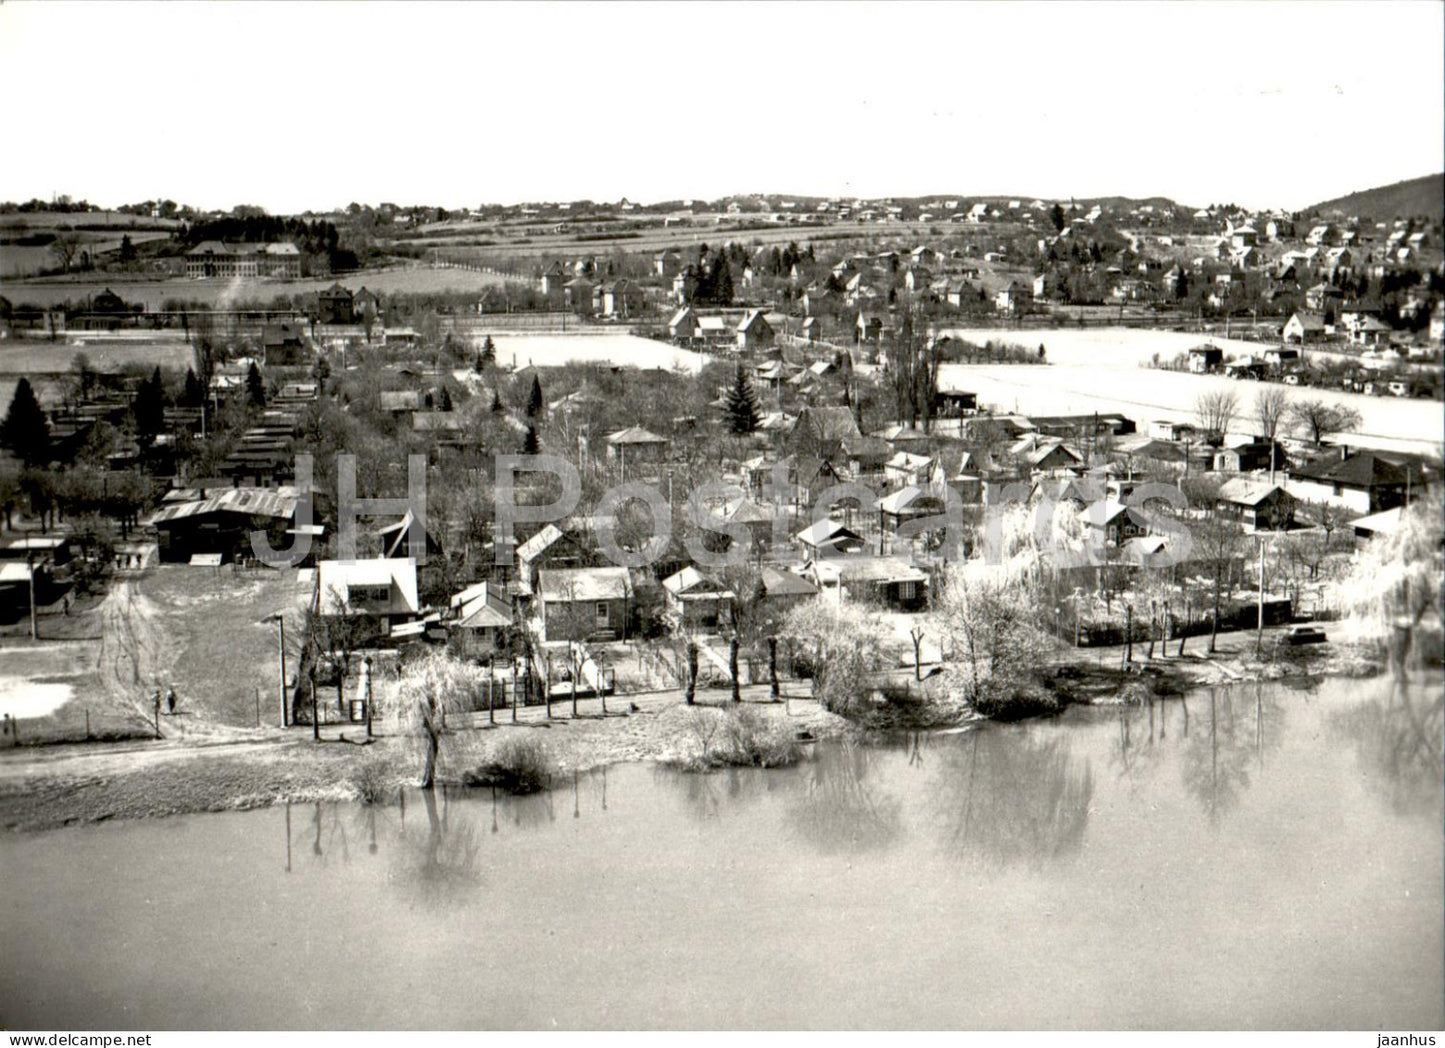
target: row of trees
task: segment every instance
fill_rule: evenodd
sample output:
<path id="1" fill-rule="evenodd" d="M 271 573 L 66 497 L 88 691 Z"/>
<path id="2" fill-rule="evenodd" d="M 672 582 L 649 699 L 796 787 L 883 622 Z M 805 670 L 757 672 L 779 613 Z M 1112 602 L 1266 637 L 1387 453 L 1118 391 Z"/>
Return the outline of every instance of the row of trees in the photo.
<path id="1" fill-rule="evenodd" d="M 1361 424 L 1360 412 L 1347 405 L 1312 396 L 1293 397 L 1282 388 L 1270 385 L 1261 385 L 1248 409 L 1257 436 L 1272 442 L 1283 436 L 1288 428 L 1317 446 L 1330 436 L 1356 431 Z M 1206 443 L 1218 446 L 1222 444 L 1230 426 L 1243 416 L 1239 395 L 1232 389 L 1218 389 L 1199 394 L 1194 403 L 1194 416 Z"/>

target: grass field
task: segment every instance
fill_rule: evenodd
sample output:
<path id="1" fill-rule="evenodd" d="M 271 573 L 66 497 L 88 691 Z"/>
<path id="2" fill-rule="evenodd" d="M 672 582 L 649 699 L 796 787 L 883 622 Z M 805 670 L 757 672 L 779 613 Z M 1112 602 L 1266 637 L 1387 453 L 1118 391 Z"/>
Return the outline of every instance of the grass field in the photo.
<path id="1" fill-rule="evenodd" d="M 590 254 L 605 255 L 617 248 L 630 253 L 652 253 L 669 248 L 683 249 L 703 243 L 717 244 L 729 241 L 783 245 L 791 241 L 802 243 L 860 239 L 869 240 L 872 250 L 882 250 L 885 242 L 911 248 L 937 228 L 953 235 L 964 235 L 979 228 L 944 222 L 834 223 L 823 225 L 770 225 L 760 228 L 738 228 L 736 223 L 715 224 L 699 215 L 690 226 L 653 227 L 610 238 L 580 240 L 577 232 L 541 235 L 528 238 L 500 235 L 489 229 L 472 232 L 450 231 L 443 236 L 394 241 L 395 245 L 438 249 L 443 255 L 480 261 L 509 257 L 567 257 Z M 496 240 L 494 244 L 467 243 L 479 239 Z M 999 230 L 994 226 L 989 235 L 998 236 Z"/>
<path id="2" fill-rule="evenodd" d="M 263 723 L 274 723 L 277 717 L 277 626 L 263 620 L 277 611 L 287 611 L 288 670 L 294 675 L 300 650 L 298 602 L 304 591 L 295 572 L 260 569 L 235 575 L 229 567 L 219 570 L 178 565 L 161 565 L 141 579 L 137 589 L 151 613 L 151 625 L 169 656 L 163 669 L 167 682 L 176 688 L 182 703 L 199 721 L 241 727 L 253 726 L 258 691 L 261 702 Z"/>
<path id="3" fill-rule="evenodd" d="M 199 302 L 224 309 L 239 301 L 258 300 L 268 304 L 276 295 L 312 295 L 336 282 L 355 292 L 364 286 L 384 297 L 397 293 L 476 292 L 504 282 L 497 276 L 467 270 L 419 266 L 359 273 L 335 278 L 294 280 L 264 279 L 199 280 L 184 278 L 156 280 L 128 280 L 122 275 L 71 280 L 50 277 L 44 280 L 7 282 L 5 294 L 13 303 L 46 306 L 79 302 L 109 287 L 127 303 L 142 303 L 149 311 L 158 311 L 169 298 Z"/>
<path id="4" fill-rule="evenodd" d="M 59 268 L 57 258 L 49 246 L 25 246 L 6 244 L 0 246 L 0 278 L 24 277 Z M 78 234 L 83 250 L 90 253 L 93 257 L 117 250 L 121 247 L 121 237 L 113 232 L 86 231 Z M 148 241 L 169 239 L 170 233 L 137 231 L 126 235 L 130 236 L 132 243 L 138 245 Z"/>
<path id="5" fill-rule="evenodd" d="M 81 212 L 37 211 L 33 212 L 17 212 L 0 215 L 0 232 L 13 233 L 20 231 L 43 231 L 65 228 L 105 226 L 119 229 L 166 230 L 177 228 L 183 223 L 178 219 L 156 219 L 114 211 Z"/>
<path id="6" fill-rule="evenodd" d="M 69 371 L 75 357 L 82 353 L 87 357 L 92 368 L 99 372 L 117 372 L 130 363 L 182 372 L 195 365 L 194 349 L 185 341 L 112 341 L 84 338 L 73 338 L 63 341 L 9 339 L 0 343 L 0 376 L 18 376 L 59 375 Z"/>

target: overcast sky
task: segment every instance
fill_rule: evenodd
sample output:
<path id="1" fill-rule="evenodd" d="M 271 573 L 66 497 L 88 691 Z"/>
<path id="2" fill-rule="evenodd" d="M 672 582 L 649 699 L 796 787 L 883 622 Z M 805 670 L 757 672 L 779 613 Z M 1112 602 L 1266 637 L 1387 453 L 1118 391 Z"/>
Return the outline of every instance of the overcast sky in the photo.
<path id="1" fill-rule="evenodd" d="M 1352 191 L 1443 170 L 1445 5 L 1431 0 L 1301 3 L 562 4 L 0 3 L 0 125 L 6 129 L 0 200 L 69 194 L 108 206 L 165 196 L 208 209 L 252 202 L 279 213 L 385 201 L 448 206 L 577 199 L 650 201 L 756 192 L 837 195 L 1170 196 L 1183 203 L 1295 208 Z"/>

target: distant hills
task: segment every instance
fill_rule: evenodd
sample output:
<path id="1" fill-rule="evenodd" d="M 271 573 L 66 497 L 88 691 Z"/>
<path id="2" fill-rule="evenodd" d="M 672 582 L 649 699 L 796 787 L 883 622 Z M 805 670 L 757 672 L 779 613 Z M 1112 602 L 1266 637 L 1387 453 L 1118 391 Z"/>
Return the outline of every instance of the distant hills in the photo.
<path id="1" fill-rule="evenodd" d="M 1333 211 L 1381 220 L 1422 216 L 1438 221 L 1445 212 L 1445 172 L 1362 191 L 1316 204 L 1304 210 L 1306 214 L 1321 214 Z"/>

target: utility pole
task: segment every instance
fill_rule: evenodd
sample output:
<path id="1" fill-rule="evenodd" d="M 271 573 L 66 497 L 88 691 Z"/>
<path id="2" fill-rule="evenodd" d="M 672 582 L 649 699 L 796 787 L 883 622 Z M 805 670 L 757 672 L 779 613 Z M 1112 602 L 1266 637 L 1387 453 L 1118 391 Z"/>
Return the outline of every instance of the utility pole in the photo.
<path id="1" fill-rule="evenodd" d="M 281 713 L 282 728 L 289 727 L 289 717 L 286 693 L 286 680 L 287 674 L 284 625 L 282 614 L 278 613 L 268 617 L 267 621 L 275 621 L 279 628 L 278 655 L 279 666 L 278 691 Z"/>
<path id="2" fill-rule="evenodd" d="M 1265 566 L 1265 542 L 1264 535 L 1259 535 L 1259 544 L 1258 567 L 1259 573 L 1257 599 L 1256 655 L 1261 654 L 1262 648 Z"/>
<path id="3" fill-rule="evenodd" d="M 35 582 L 35 556 L 33 552 L 27 557 L 27 569 L 29 596 L 30 637 L 33 642 L 38 640 L 38 631 L 36 615 Z"/>

